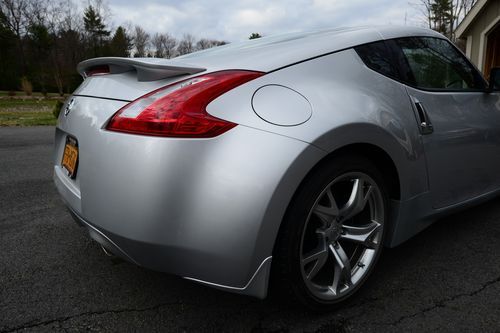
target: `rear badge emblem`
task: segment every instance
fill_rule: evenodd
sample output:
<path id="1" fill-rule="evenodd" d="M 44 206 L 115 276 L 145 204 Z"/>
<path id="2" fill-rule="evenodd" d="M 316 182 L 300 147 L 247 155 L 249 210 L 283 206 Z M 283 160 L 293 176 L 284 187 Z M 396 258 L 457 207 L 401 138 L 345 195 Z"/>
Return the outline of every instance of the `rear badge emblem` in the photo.
<path id="1" fill-rule="evenodd" d="M 67 116 L 70 112 L 74 105 L 74 99 L 71 99 L 69 103 L 67 105 L 64 111 L 64 115 Z"/>

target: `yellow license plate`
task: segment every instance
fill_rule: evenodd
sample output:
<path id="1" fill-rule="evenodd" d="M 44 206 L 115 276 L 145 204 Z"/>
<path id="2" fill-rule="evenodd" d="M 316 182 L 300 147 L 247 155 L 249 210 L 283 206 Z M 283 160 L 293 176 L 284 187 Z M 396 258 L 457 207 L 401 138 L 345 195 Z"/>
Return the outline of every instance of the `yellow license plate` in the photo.
<path id="1" fill-rule="evenodd" d="M 78 159 L 78 148 L 77 141 L 73 138 L 67 137 L 62 160 L 61 164 L 68 172 L 68 176 L 75 179 L 76 174 Z"/>

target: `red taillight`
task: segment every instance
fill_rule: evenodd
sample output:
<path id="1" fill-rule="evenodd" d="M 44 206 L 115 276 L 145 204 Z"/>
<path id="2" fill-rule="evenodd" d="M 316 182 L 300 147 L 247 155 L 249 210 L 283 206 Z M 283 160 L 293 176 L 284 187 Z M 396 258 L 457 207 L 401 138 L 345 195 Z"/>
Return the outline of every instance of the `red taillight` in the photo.
<path id="1" fill-rule="evenodd" d="M 110 69 L 108 65 L 97 65 L 99 66 L 94 66 L 85 71 L 85 77 L 86 77 L 109 74 L 110 73 Z"/>
<path id="2" fill-rule="evenodd" d="M 231 70 L 216 72 L 196 77 L 161 88 L 143 96 L 120 109 L 112 118 L 108 124 L 107 130 L 139 134 L 172 137 L 207 138 L 217 136 L 233 128 L 236 124 L 211 116 L 206 111 L 206 107 L 210 102 L 224 93 L 264 74 L 259 72 Z"/>

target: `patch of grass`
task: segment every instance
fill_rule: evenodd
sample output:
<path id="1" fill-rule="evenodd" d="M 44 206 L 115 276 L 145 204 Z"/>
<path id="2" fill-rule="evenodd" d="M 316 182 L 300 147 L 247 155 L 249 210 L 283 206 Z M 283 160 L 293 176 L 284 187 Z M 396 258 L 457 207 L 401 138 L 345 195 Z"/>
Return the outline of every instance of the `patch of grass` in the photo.
<path id="1" fill-rule="evenodd" d="M 23 96 L 29 98 L 33 97 L 34 98 L 41 98 L 45 97 L 41 92 L 34 92 L 33 91 L 32 96 L 27 97 L 23 91 L 15 91 L 15 96 L 17 97 L 21 96 L 22 98 Z M 57 93 L 47 93 L 47 97 L 51 98 L 55 98 L 62 97 Z M 9 97 L 9 91 L 0 91 L 0 97 Z M 67 95 L 69 94 L 64 94 L 65 97 L 69 96 Z"/>
<path id="2" fill-rule="evenodd" d="M 37 111 L 33 112 L 27 111 L 16 111 L 12 112 L 0 111 L 0 126 L 33 126 L 44 125 L 53 126 L 56 124 L 57 120 L 51 111 Z"/>
<path id="3" fill-rule="evenodd" d="M 61 110 L 64 104 L 64 102 L 60 100 L 57 100 L 57 101 L 53 107 L 52 114 L 53 114 L 55 118 L 58 118 Z"/>
<path id="4" fill-rule="evenodd" d="M 58 101 L 56 100 L 46 100 L 28 99 L 24 100 L 20 99 L 0 99 L 0 126 L 25 126 L 48 125 L 55 125 L 57 120 L 53 114 L 53 110 Z"/>
<path id="5" fill-rule="evenodd" d="M 57 100 L 33 99 L 0 99 L 0 111 L 47 111 L 51 110 L 57 102 Z"/>

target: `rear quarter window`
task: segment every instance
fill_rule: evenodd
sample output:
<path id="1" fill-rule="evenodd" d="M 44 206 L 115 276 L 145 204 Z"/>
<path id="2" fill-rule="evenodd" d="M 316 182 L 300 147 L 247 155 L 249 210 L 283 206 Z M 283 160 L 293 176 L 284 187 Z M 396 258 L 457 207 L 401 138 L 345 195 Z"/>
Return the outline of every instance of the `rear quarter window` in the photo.
<path id="1" fill-rule="evenodd" d="M 373 70 L 383 75 L 393 78 L 398 79 L 398 74 L 397 69 L 394 63 L 391 59 L 390 49 L 389 49 L 384 41 L 380 41 L 372 43 L 361 45 L 356 47 L 355 50 L 365 64 L 367 66 Z"/>

